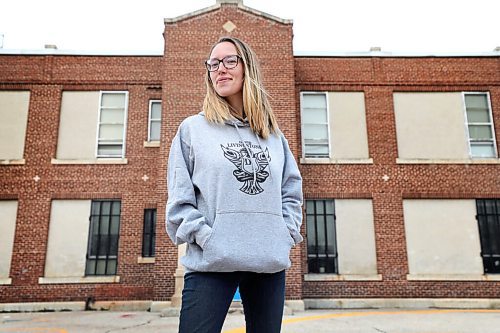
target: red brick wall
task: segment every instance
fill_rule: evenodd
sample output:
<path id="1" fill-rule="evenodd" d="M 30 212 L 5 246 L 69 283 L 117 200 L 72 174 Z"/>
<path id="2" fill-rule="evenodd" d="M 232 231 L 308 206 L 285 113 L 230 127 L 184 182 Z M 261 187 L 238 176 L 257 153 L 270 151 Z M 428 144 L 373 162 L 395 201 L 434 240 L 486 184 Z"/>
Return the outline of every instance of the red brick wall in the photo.
<path id="1" fill-rule="evenodd" d="M 499 165 L 435 164 L 407 165 L 396 165 L 397 147 L 393 100 L 393 93 L 401 91 L 490 91 L 496 138 L 496 142 L 500 141 L 500 90 L 498 86 L 500 79 L 500 57 L 444 58 L 319 58 L 297 57 L 295 61 L 296 75 L 296 99 L 298 104 L 300 91 L 364 91 L 365 99 L 369 154 L 374 162 L 370 165 L 301 165 L 306 198 L 371 198 L 373 203 L 378 273 L 382 275 L 383 282 L 303 282 L 303 298 L 323 297 L 328 298 L 380 297 L 462 297 L 493 298 L 500 297 L 500 282 L 434 281 L 407 281 L 408 268 L 403 215 L 403 198 L 500 198 Z M 382 178 L 385 174 L 390 177 L 386 183 Z M 304 260 L 304 274 L 308 270 Z"/>
<path id="2" fill-rule="evenodd" d="M 162 57 L 99 57 L 77 56 L 0 56 L 0 90 L 31 90 L 24 157 L 27 164 L 16 166 L 1 166 L 0 171 L 0 199 L 18 199 L 19 203 L 11 270 L 12 286 L 0 286 L 1 302 L 8 302 L 85 300 L 88 296 L 99 300 L 153 299 L 154 264 L 137 264 L 137 258 L 141 255 L 143 213 L 146 207 L 156 206 L 164 199 L 158 196 L 156 189 L 159 172 L 159 148 L 144 148 L 143 143 L 147 139 L 149 99 L 161 99 L 161 75 Z M 94 199 L 121 198 L 122 204 L 118 274 L 121 278 L 119 284 L 38 285 L 38 278 L 44 276 L 44 271 L 51 203 L 52 199 Z M 129 90 L 129 101 L 126 144 L 127 165 L 53 165 L 50 160 L 56 156 L 59 120 L 62 94 L 66 90 Z M 150 178 L 146 182 L 141 179 L 145 174 Z M 32 179 L 37 175 L 41 178 L 37 183 Z M 169 289 L 173 291 L 173 281 L 170 281 Z"/>
<path id="3" fill-rule="evenodd" d="M 94 56 L 72 55 L 0 55 L 0 83 L 11 83 L 37 84 L 50 82 L 52 84 L 74 84 L 78 86 L 86 84 L 114 85 L 121 84 L 137 84 L 152 85 L 161 83 L 162 56 Z"/>

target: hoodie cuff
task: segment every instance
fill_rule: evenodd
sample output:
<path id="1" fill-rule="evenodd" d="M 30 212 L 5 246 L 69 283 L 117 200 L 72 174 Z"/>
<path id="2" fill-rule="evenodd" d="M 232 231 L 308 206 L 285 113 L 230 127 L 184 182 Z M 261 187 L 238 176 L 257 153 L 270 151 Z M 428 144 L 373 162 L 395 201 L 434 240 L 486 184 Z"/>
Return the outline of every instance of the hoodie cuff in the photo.
<path id="1" fill-rule="evenodd" d="M 303 241 L 303 238 L 300 232 L 293 230 L 295 231 L 290 230 L 290 234 L 294 241 L 296 245 L 297 244 Z"/>
<path id="2" fill-rule="evenodd" d="M 212 228 L 206 224 L 203 224 L 199 230 L 197 232 L 195 236 L 195 240 L 198 245 L 203 249 L 206 242 L 209 238 L 212 233 Z"/>

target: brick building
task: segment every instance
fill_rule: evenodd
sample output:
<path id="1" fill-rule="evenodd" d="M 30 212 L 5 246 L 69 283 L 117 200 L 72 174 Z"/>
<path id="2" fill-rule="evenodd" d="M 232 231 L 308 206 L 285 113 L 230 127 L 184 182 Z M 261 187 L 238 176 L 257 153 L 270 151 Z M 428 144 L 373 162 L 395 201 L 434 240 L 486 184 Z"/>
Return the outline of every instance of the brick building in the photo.
<path id="1" fill-rule="evenodd" d="M 244 6 L 240 0 L 218 0 L 214 6 L 173 19 L 165 19 L 165 47 L 163 55 L 108 55 L 67 53 L 55 50 L 32 52 L 0 52 L 0 303 L 138 301 L 145 307 L 178 305 L 183 271 L 177 264 L 184 247 L 175 248 L 165 234 L 166 174 L 168 148 L 181 120 L 200 111 L 205 91 L 203 62 L 212 44 L 222 35 L 239 36 L 253 47 L 261 60 L 265 82 L 280 124 L 299 163 L 304 180 L 304 242 L 292 251 L 292 267 L 287 273 L 287 303 L 293 307 L 392 306 L 401 304 L 498 306 L 500 294 L 500 162 L 497 146 L 500 136 L 500 53 L 494 52 L 479 55 L 445 56 L 396 56 L 378 51 L 361 54 L 323 56 L 294 54 L 292 44 L 292 22 Z"/>

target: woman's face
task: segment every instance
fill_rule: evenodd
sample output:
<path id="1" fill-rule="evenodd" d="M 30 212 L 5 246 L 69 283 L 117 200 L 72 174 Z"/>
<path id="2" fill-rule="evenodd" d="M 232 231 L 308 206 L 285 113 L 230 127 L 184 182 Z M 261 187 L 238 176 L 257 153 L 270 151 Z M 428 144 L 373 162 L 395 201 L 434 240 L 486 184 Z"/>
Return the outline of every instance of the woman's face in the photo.
<path id="1" fill-rule="evenodd" d="M 230 102 L 235 99 L 242 99 L 242 93 L 244 74 L 244 66 L 240 57 L 237 60 L 238 62 L 236 67 L 229 69 L 225 67 L 222 61 L 226 56 L 237 55 L 236 47 L 231 42 L 221 42 L 214 47 L 210 55 L 210 59 L 217 59 L 221 61 L 217 70 L 209 73 L 213 86 L 218 95 L 225 98 Z"/>

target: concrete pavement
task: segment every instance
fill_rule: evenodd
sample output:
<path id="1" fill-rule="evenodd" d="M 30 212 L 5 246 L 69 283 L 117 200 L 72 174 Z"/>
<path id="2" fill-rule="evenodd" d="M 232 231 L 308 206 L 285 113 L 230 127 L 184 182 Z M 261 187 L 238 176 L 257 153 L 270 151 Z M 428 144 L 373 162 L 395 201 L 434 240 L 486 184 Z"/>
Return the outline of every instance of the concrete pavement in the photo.
<path id="1" fill-rule="evenodd" d="M 282 333 L 331 333 L 418 333 L 500 333 L 500 310 L 445 309 L 405 310 L 375 310 L 309 310 L 285 316 L 282 328 Z M 174 317 L 161 317 L 160 313 L 142 312 L 80 311 L 67 312 L 0 313 L 0 333 L 8 332 L 31 333 L 110 333 L 114 332 L 131 333 L 173 333 L 177 332 L 178 318 Z M 228 314 L 223 329 L 223 333 L 245 333 L 243 314 Z"/>

